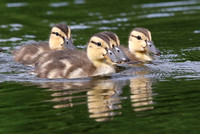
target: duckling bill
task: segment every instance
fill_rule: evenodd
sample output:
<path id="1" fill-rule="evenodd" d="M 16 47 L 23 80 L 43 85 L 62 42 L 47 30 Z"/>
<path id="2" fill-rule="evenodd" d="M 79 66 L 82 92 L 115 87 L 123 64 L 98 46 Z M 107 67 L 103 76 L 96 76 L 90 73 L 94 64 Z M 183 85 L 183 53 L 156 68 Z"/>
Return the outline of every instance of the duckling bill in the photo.
<path id="1" fill-rule="evenodd" d="M 110 39 L 110 46 L 113 50 L 118 58 L 119 59 L 123 60 L 122 61 L 122 62 L 126 62 L 130 61 L 130 60 L 127 55 L 123 52 L 120 46 L 120 41 L 117 35 L 114 33 L 110 31 L 106 31 L 99 33 L 105 35 Z"/>

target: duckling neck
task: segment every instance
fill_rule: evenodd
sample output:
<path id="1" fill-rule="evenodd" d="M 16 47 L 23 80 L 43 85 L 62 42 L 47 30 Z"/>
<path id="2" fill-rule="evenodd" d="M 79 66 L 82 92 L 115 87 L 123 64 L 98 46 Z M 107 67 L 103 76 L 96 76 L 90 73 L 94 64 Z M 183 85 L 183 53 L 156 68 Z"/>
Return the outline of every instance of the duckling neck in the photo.
<path id="1" fill-rule="evenodd" d="M 96 70 L 94 74 L 95 75 L 103 75 L 113 73 L 115 73 L 115 67 L 112 65 L 108 63 L 105 63 L 100 61 L 97 61 L 93 62 L 93 63 L 96 68 Z"/>
<path id="2" fill-rule="evenodd" d="M 144 52 L 134 52 L 135 57 L 142 61 L 150 61 L 154 59 L 153 57 L 148 54 L 150 53 Z"/>

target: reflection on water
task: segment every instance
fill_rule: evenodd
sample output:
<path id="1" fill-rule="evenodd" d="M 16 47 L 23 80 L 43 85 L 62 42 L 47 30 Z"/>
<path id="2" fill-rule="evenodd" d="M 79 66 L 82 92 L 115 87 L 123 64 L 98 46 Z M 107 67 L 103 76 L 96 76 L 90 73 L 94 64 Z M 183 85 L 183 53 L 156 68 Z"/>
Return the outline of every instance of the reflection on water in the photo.
<path id="1" fill-rule="evenodd" d="M 121 98 L 120 95 L 122 92 L 123 82 L 115 82 L 112 80 L 101 80 L 103 81 L 99 81 L 93 88 L 93 89 L 87 92 L 88 98 L 87 96 L 88 106 L 88 110 L 90 114 L 89 118 L 94 118 L 96 122 L 108 121 L 113 119 L 113 116 L 119 115 L 122 113 L 114 110 L 120 109 L 122 108 L 121 103 L 122 96 Z"/>
<path id="2" fill-rule="evenodd" d="M 71 107 L 82 104 L 84 104 L 87 102 L 73 102 L 74 99 L 79 99 L 88 97 L 85 95 L 78 95 L 84 93 L 88 91 L 90 86 L 90 83 L 84 82 L 48 82 L 46 83 L 42 83 L 41 86 L 43 88 L 48 88 L 48 89 L 44 91 L 52 92 L 54 92 L 50 95 L 54 98 L 50 100 L 47 100 L 47 102 L 54 102 L 59 103 L 52 106 L 55 108 L 64 108 Z"/>
<path id="3" fill-rule="evenodd" d="M 114 81 L 110 79 L 106 80 L 94 80 L 96 81 L 91 80 L 90 82 L 52 82 L 44 83 L 40 84 L 40 87 L 45 88 L 49 88 L 44 91 L 51 92 L 52 92 L 51 95 L 52 99 L 48 100 L 45 101 L 48 102 L 52 102 L 56 104 L 52 107 L 56 109 L 72 107 L 80 105 L 87 104 L 88 108 L 88 112 L 90 113 L 89 118 L 94 118 L 96 122 L 102 121 L 106 121 L 110 120 L 114 117 L 113 116 L 121 114 L 121 112 L 113 111 L 121 108 L 121 99 L 124 99 L 124 97 L 120 97 L 121 92 L 122 94 L 122 89 L 125 84 L 126 83 L 118 81 Z"/>
<path id="4" fill-rule="evenodd" d="M 66 82 L 49 82 L 39 83 L 40 87 L 45 88 L 45 91 L 51 93 L 51 99 L 44 101 L 46 102 L 50 102 L 54 104 L 53 108 L 58 109 L 63 108 L 67 108 L 76 106 L 83 105 L 87 106 L 89 114 L 89 118 L 93 119 L 97 122 L 109 121 L 114 119 L 115 116 L 122 114 L 121 110 L 122 108 L 122 104 L 124 99 L 131 100 L 133 109 L 136 112 L 153 109 L 153 106 L 150 104 L 153 104 L 152 90 L 152 86 L 153 78 L 144 76 L 151 72 L 143 68 L 143 69 L 136 71 L 130 72 L 138 76 L 130 79 L 121 79 L 121 80 L 96 77 L 88 81 Z M 122 96 L 123 88 L 129 85 L 131 94 L 129 96 Z"/>
<path id="5" fill-rule="evenodd" d="M 133 108 L 134 108 L 134 111 L 141 111 L 153 109 L 153 106 L 150 105 L 153 104 L 152 90 L 152 86 L 153 78 L 145 77 L 146 71 L 139 71 L 141 72 L 137 72 L 140 74 L 138 77 L 131 79 L 130 80 L 131 99 Z"/>

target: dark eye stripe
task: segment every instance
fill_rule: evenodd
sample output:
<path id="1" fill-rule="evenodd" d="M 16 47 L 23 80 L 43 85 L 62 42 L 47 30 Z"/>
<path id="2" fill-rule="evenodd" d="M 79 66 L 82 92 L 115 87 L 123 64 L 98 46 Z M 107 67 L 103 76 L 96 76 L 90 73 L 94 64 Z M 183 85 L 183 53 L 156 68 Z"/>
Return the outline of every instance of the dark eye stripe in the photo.
<path id="1" fill-rule="evenodd" d="M 57 35 L 55 36 L 60 36 L 64 41 L 65 39 L 66 38 L 57 32 L 53 32 L 51 33 Z"/>
<path id="2" fill-rule="evenodd" d="M 102 46 L 100 42 L 96 42 L 92 41 L 90 42 L 98 46 Z"/>
<path id="3" fill-rule="evenodd" d="M 137 38 L 138 40 L 142 40 L 141 36 L 137 35 L 139 36 L 130 35 L 133 37 Z"/>

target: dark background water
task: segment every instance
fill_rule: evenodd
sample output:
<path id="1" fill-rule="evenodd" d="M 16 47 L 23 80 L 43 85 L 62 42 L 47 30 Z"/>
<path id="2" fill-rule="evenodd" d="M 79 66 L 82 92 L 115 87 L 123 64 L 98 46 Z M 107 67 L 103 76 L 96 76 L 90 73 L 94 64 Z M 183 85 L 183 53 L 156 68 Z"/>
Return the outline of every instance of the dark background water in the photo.
<path id="1" fill-rule="evenodd" d="M 28 0 L 22 0 L 18 1 L 10 0 L 5 1 L 0 1 L 0 47 L 4 49 L 4 52 L 0 52 L 0 133 L 109 133 L 187 133 L 199 133 L 200 129 L 199 125 L 200 107 L 200 86 L 199 82 L 200 78 L 200 58 L 199 54 L 200 34 L 200 0 L 185 0 L 181 1 L 165 0 L 145 0 L 141 1 L 131 0 L 122 1 L 112 0 L 103 0 L 99 1 L 91 0 L 73 0 L 69 1 L 51 0 L 42 0 L 38 1 Z M 39 79 L 27 72 L 32 69 L 14 62 L 11 55 L 12 50 L 29 43 L 48 40 L 51 26 L 57 23 L 66 23 L 71 27 L 73 39 L 75 44 L 80 47 L 84 47 L 91 36 L 98 32 L 107 30 L 115 32 L 119 36 L 121 43 L 127 46 L 128 38 L 130 31 L 135 27 L 143 27 L 147 28 L 151 31 L 154 43 L 162 51 L 161 61 L 150 64 L 146 64 L 145 67 L 131 67 L 120 73 L 114 74 L 110 77 L 97 77 L 93 78 L 72 80 L 62 79 L 55 80 Z"/>

